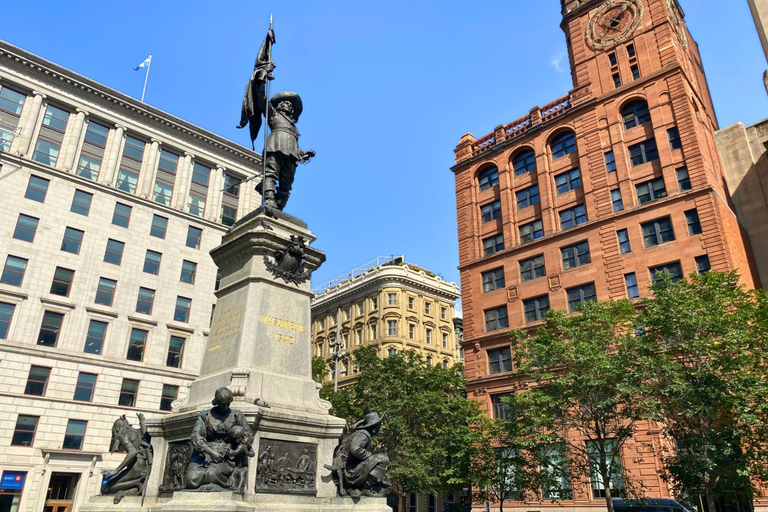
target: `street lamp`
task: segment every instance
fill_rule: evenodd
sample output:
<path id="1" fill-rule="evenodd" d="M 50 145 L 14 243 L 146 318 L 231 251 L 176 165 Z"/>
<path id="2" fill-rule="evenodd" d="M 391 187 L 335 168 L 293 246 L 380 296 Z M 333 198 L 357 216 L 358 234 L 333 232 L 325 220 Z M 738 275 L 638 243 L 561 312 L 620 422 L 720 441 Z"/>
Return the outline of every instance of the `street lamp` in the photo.
<path id="1" fill-rule="evenodd" d="M 341 352 L 340 350 L 343 346 L 341 330 L 341 308 L 339 308 L 337 314 L 337 336 L 335 340 L 328 345 L 332 348 L 331 358 L 333 362 L 334 374 L 334 392 L 337 392 L 338 388 L 339 361 L 347 356 L 347 352 Z"/>

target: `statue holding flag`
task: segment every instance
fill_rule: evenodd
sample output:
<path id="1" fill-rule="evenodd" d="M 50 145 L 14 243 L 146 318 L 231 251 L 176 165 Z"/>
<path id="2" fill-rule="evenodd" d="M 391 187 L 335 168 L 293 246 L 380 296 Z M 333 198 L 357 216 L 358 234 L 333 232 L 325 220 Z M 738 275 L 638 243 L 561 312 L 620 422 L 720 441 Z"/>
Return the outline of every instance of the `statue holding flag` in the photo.
<path id="1" fill-rule="evenodd" d="M 262 194 L 262 205 L 283 210 L 289 197 L 298 163 L 305 163 L 315 156 L 314 150 L 304 151 L 298 148 L 299 132 L 295 126 L 303 110 L 302 100 L 297 93 L 288 91 L 277 93 L 268 102 L 269 92 L 269 81 L 274 79 L 272 72 L 276 67 L 271 57 L 272 46 L 275 42 L 275 36 L 270 17 L 270 28 L 258 54 L 252 75 L 247 84 L 241 113 L 240 129 L 249 125 L 252 146 L 259 133 L 262 123 L 262 115 L 266 118 L 270 132 L 265 138 L 263 157 L 264 166 L 261 182 L 256 185 L 256 190 Z"/>

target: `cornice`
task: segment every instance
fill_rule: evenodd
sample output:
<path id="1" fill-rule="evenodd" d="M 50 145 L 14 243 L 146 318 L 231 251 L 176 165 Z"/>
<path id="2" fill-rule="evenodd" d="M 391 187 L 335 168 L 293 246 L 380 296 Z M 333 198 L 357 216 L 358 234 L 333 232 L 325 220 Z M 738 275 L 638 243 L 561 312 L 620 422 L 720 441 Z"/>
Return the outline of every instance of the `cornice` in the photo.
<path id="1" fill-rule="evenodd" d="M 219 152 L 238 159 L 248 166 L 261 165 L 261 155 L 224 138 L 156 108 L 143 103 L 122 93 L 26 51 L 0 39 L 0 66 L 5 66 L 20 73 L 34 78 L 54 88 L 67 91 L 102 106 L 111 111 L 118 112 L 126 117 L 164 132 L 171 132 L 175 136 L 194 146 L 206 145 L 209 150 Z"/>

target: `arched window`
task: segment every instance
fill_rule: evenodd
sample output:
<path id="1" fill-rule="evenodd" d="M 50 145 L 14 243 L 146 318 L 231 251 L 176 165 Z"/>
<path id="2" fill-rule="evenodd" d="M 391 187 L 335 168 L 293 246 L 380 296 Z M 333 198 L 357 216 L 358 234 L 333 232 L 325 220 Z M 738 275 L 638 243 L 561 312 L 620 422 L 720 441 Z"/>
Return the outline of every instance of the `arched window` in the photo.
<path id="1" fill-rule="evenodd" d="M 536 170 L 535 153 L 531 148 L 520 152 L 514 157 L 513 162 L 514 174 L 518 176 L 528 172 Z"/>
<path id="2" fill-rule="evenodd" d="M 551 141 L 550 146 L 553 156 L 553 160 L 567 155 L 576 151 L 576 142 L 574 133 L 570 131 L 565 131 L 555 136 Z"/>
<path id="3" fill-rule="evenodd" d="M 640 125 L 650 121 L 650 115 L 647 102 L 643 100 L 637 100 L 629 103 L 622 108 L 621 113 L 625 129 L 629 129 Z"/>
<path id="4" fill-rule="evenodd" d="M 498 171 L 497 166 L 490 166 L 481 171 L 478 176 L 478 180 L 481 192 L 482 191 L 492 187 L 497 186 L 499 182 Z"/>

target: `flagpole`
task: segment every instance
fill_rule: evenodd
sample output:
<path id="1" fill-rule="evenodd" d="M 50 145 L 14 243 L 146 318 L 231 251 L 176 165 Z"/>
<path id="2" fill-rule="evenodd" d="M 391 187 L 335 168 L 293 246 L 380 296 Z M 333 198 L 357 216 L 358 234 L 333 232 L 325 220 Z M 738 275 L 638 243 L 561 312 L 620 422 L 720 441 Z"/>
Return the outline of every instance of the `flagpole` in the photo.
<path id="1" fill-rule="evenodd" d="M 144 84 L 141 98 L 141 102 L 144 102 L 145 93 L 149 74 L 151 66 L 152 54 L 150 54 L 149 57 L 149 61 L 147 65 L 147 72 L 146 72 Z"/>
<path id="2" fill-rule="evenodd" d="M 269 104 L 270 106 L 269 98 L 270 80 L 267 78 L 265 88 L 265 118 L 264 141 L 264 148 L 262 154 L 263 169 L 261 199 L 261 207 L 266 207 L 265 197 L 266 175 L 267 160 L 266 155 L 267 138 L 269 129 Z M 270 18 L 270 32 L 273 28 L 273 16 L 271 13 Z M 269 62 L 272 62 L 271 47 L 271 43 L 269 49 Z"/>

